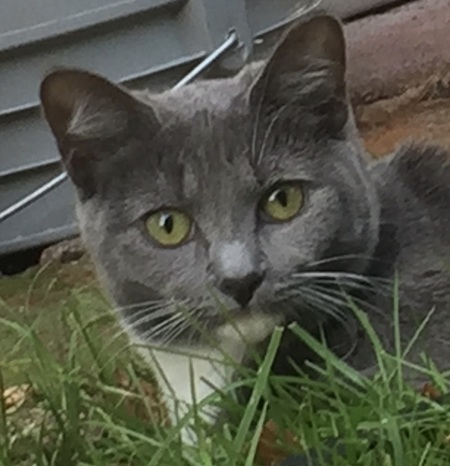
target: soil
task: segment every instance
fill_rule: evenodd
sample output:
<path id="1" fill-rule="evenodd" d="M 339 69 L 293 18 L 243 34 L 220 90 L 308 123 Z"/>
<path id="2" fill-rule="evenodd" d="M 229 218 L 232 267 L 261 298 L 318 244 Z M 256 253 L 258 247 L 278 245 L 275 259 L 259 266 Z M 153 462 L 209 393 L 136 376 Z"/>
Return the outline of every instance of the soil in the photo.
<path id="1" fill-rule="evenodd" d="M 357 119 L 367 150 L 375 156 L 385 155 L 396 149 L 403 141 L 421 141 L 447 146 L 450 150 L 450 99 L 441 98 L 398 104 L 399 98 L 393 98 L 357 109 Z"/>
<path id="2" fill-rule="evenodd" d="M 445 46 L 450 30 L 449 0 L 416 0 L 406 2 L 397 8 L 389 9 L 381 14 L 372 14 L 348 23 L 345 28 L 348 53 L 348 69 L 347 76 L 352 97 L 361 103 L 367 103 L 401 94 L 435 76 L 445 77 L 450 71 L 450 48 Z"/>

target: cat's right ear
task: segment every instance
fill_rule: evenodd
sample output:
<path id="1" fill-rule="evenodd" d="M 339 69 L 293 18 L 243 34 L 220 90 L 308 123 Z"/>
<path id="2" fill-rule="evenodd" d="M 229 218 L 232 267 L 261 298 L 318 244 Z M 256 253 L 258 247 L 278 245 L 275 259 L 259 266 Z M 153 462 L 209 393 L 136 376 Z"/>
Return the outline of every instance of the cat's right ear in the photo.
<path id="1" fill-rule="evenodd" d="M 136 131 L 139 125 L 145 125 L 147 131 L 156 131 L 160 126 L 151 107 L 143 104 L 123 89 L 102 77 L 82 70 L 72 69 L 58 69 L 48 74 L 40 85 L 40 98 L 44 115 L 56 140 L 65 166 L 75 185 L 82 190 L 91 191 L 96 187 L 94 177 L 99 164 L 107 163 L 108 155 L 125 142 L 132 131 Z"/>

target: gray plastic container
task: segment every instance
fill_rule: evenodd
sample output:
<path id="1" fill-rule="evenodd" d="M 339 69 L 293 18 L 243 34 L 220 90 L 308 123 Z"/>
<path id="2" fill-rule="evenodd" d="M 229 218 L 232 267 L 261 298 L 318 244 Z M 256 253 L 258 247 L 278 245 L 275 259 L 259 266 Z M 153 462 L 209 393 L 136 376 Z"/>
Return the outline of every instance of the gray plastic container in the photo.
<path id="1" fill-rule="evenodd" d="M 235 30 L 240 40 L 248 47 L 253 43 L 253 38 L 259 36 L 257 52 L 264 55 L 277 33 L 269 33 L 298 9 L 310 5 L 313 1 L 280 0 L 34 0 L 25 4 L 16 0 L 0 0 L 0 213 L 62 172 L 53 138 L 40 115 L 38 104 L 38 89 L 41 79 L 48 70 L 56 66 L 72 66 L 90 69 L 131 87 L 167 88 L 174 84 L 224 41 L 231 30 Z M 0 223 L 0 255 L 61 240 L 77 233 L 74 211 L 74 193 L 67 179 L 50 192 Z M 324 0 L 322 6 L 344 18 L 392 1 L 386 0 Z M 221 62 L 218 73 L 230 72 L 241 64 L 239 57 L 228 54 Z"/>

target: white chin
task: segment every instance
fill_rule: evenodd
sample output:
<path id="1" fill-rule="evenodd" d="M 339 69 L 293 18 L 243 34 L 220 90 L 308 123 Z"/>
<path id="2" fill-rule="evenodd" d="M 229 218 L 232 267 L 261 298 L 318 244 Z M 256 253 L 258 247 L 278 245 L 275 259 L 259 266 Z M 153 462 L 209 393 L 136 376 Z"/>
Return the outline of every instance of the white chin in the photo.
<path id="1" fill-rule="evenodd" d="M 234 340 L 238 342 L 243 342 L 249 345 L 254 345 L 260 343 L 269 337 L 275 328 L 283 322 L 280 316 L 273 316 L 266 314 L 256 312 L 244 316 L 233 319 L 234 320 L 217 328 L 216 333 L 217 338 L 221 341 L 226 340 Z"/>

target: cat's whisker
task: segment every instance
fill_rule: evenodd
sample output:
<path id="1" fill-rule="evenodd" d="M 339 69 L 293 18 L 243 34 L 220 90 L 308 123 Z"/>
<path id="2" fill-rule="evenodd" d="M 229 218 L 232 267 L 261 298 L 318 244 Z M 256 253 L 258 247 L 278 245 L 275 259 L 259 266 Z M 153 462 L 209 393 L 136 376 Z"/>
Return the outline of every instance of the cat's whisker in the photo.
<path id="1" fill-rule="evenodd" d="M 127 320 L 128 325 L 133 328 L 138 329 L 141 327 L 150 327 L 155 328 L 159 325 L 171 319 L 173 315 L 177 315 L 173 311 L 173 309 L 168 309 L 164 314 L 158 315 L 153 315 L 151 314 L 142 316 L 140 319 L 134 320 Z"/>
<path id="2" fill-rule="evenodd" d="M 340 302 L 331 298 L 331 297 L 311 287 L 308 287 L 303 294 L 305 300 L 309 302 L 315 309 L 341 322 L 345 320 L 345 313 Z"/>
<path id="3" fill-rule="evenodd" d="M 362 296 L 357 296 L 358 293 L 363 293 L 367 298 L 370 296 L 377 296 L 387 298 L 392 298 L 394 290 L 392 283 L 388 284 L 382 283 L 367 283 L 341 280 L 337 283 L 326 279 L 319 279 L 314 281 L 314 283 L 328 289 L 334 289 L 351 297 L 358 297 L 363 300 Z"/>
<path id="4" fill-rule="evenodd" d="M 310 267 L 316 267 L 324 265 L 329 264 L 337 263 L 343 260 L 355 259 L 358 260 L 365 260 L 378 263 L 388 263 L 387 261 L 383 261 L 379 259 L 375 259 L 372 255 L 364 254 L 356 253 L 358 254 L 348 254 L 333 256 L 313 261 L 307 265 Z"/>
<path id="5" fill-rule="evenodd" d="M 339 289 L 346 292 L 351 295 L 355 292 L 362 292 L 368 294 L 376 294 L 382 296 L 387 296 L 393 293 L 393 283 L 386 280 L 378 280 L 378 277 L 366 277 L 355 274 L 328 272 L 295 273 L 291 275 L 285 284 L 279 286 L 277 291 L 281 292 L 286 289 L 306 287 L 306 286 L 319 284 L 330 289 Z"/>
<path id="6" fill-rule="evenodd" d="M 160 313 L 164 313 L 165 310 L 174 306 L 175 306 L 175 303 L 171 301 L 167 302 L 163 302 L 157 305 L 149 306 L 145 307 L 138 311 L 131 314 L 133 317 L 138 318 L 143 314 L 148 313 L 150 312 L 155 314 Z"/>
<path id="7" fill-rule="evenodd" d="M 285 295 L 281 300 L 292 303 L 293 299 L 299 298 L 301 301 L 298 305 L 296 312 L 307 309 L 310 312 L 314 312 L 319 311 L 335 319 L 340 320 L 342 319 L 342 314 L 339 309 L 335 309 L 330 303 L 324 301 L 322 294 L 315 292 L 309 287 L 300 287 L 296 288 L 292 288 L 288 290 L 286 289 L 284 293 Z"/>
<path id="8" fill-rule="evenodd" d="M 189 323 L 185 320 L 183 320 L 178 326 L 174 326 L 171 332 L 168 332 L 168 333 L 165 338 L 161 344 L 164 346 L 168 346 L 190 327 Z"/>
<path id="9" fill-rule="evenodd" d="M 152 326 L 150 330 L 154 330 L 155 331 L 163 326 L 168 324 L 177 318 L 182 318 L 181 314 L 177 312 L 173 312 L 173 310 L 172 310 L 165 315 L 168 317 L 156 324 L 157 325 Z M 150 316 L 144 316 L 146 317 L 139 320 L 140 321 L 130 323 L 133 327 L 137 327 L 138 325 L 142 326 L 144 324 L 149 324 L 155 321 L 157 319 L 152 319 L 152 318 L 151 314 Z"/>
<path id="10" fill-rule="evenodd" d="M 338 307 L 341 310 L 342 306 L 347 304 L 347 302 L 343 296 L 332 296 L 328 289 L 315 285 L 311 285 L 306 288 L 308 293 L 314 293 L 326 302 Z"/>
<path id="11" fill-rule="evenodd" d="M 383 318 L 387 317 L 383 314 L 382 310 L 377 307 L 368 301 L 354 296 L 343 295 L 337 290 L 324 289 L 324 293 L 326 293 L 329 295 L 333 294 L 338 300 L 342 300 L 342 308 L 346 308 L 349 312 L 353 314 L 351 310 L 351 303 L 353 303 L 361 310 L 366 312 L 369 311 L 375 313 Z"/>
<path id="12" fill-rule="evenodd" d="M 171 340 L 172 341 L 172 335 L 176 334 L 176 333 L 182 325 L 183 321 L 184 320 L 179 320 L 166 328 L 164 333 L 157 336 L 157 343 L 159 347 L 164 347 L 169 346 Z M 153 336 L 152 339 L 156 341 L 156 336 Z"/>
<path id="13" fill-rule="evenodd" d="M 206 309 L 204 312 L 200 313 L 196 320 L 196 325 L 192 325 L 188 336 L 187 337 L 187 345 L 190 346 L 192 345 L 194 337 L 198 337 L 201 339 L 203 338 L 206 331 L 207 330 L 200 329 L 198 324 L 206 314 Z"/>
<path id="14" fill-rule="evenodd" d="M 158 340 L 158 343 L 163 346 L 168 344 L 168 340 L 172 341 L 182 333 L 186 331 L 190 327 L 192 327 L 192 320 L 194 319 L 199 320 L 203 312 L 203 308 L 199 308 L 195 309 L 191 308 L 180 311 L 179 306 L 177 306 L 177 312 L 173 312 L 173 306 L 168 314 L 173 314 L 168 318 L 161 322 L 142 334 L 142 339 L 145 341 L 154 340 Z M 143 322 L 141 318 L 141 324 L 151 322 L 151 319 Z"/>
<path id="15" fill-rule="evenodd" d="M 391 282 L 389 287 L 383 283 L 370 283 L 373 277 L 367 277 L 369 280 L 359 280 L 357 275 L 351 274 L 346 274 L 345 278 L 336 281 L 335 274 L 324 273 L 320 275 L 320 278 L 316 278 L 307 282 L 302 281 L 290 282 L 281 292 L 299 294 L 298 290 L 302 290 L 301 295 L 305 301 L 308 301 L 317 308 L 341 320 L 340 316 L 345 315 L 347 311 L 351 312 L 350 307 L 352 302 L 363 310 L 369 311 L 377 314 L 383 317 L 383 312 L 367 300 L 353 293 L 360 291 L 366 293 L 375 294 L 381 297 L 389 298 L 393 292 Z M 336 316 L 336 306 L 339 308 Z M 320 299 L 317 295 L 318 291 L 320 294 Z"/>
<path id="16" fill-rule="evenodd" d="M 190 328 L 193 329 L 192 323 L 192 319 L 197 311 L 191 310 L 190 318 L 189 319 L 181 317 L 176 323 L 174 323 L 164 336 L 163 338 L 160 338 L 159 343 L 162 346 L 168 346 L 180 335 Z"/>
<path id="17" fill-rule="evenodd" d="M 381 283 L 389 281 L 380 277 L 373 277 L 355 273 L 349 272 L 342 272 L 312 271 L 304 272 L 296 272 L 291 275 L 294 278 L 314 279 L 323 278 L 332 278 L 336 280 L 347 279 L 357 282 L 373 283 L 378 280 Z"/>
<path id="18" fill-rule="evenodd" d="M 136 309 L 151 307 L 160 305 L 168 302 L 164 299 L 158 299 L 156 300 L 149 300 L 143 301 L 136 303 L 131 304 L 122 306 L 117 306 L 114 308 L 118 311 L 132 311 Z"/>
<path id="19" fill-rule="evenodd" d="M 324 291 L 329 294 L 333 294 L 342 298 L 343 300 L 343 304 L 346 304 L 348 309 L 351 301 L 352 302 L 357 305 L 361 310 L 366 311 L 370 310 L 370 311 L 374 312 L 382 317 L 386 317 L 382 310 L 367 300 L 365 300 L 357 296 L 349 295 L 344 293 L 344 294 L 340 291 L 327 288 L 324 288 Z"/>
<path id="20" fill-rule="evenodd" d="M 146 309 L 141 311 L 137 316 L 133 315 L 127 319 L 130 324 L 135 325 L 139 325 L 145 323 L 149 323 L 155 320 L 157 320 L 170 315 L 175 313 L 174 312 L 177 307 L 174 303 L 170 302 L 165 304 L 164 307 L 154 309 Z"/>
<path id="21" fill-rule="evenodd" d="M 184 320 L 183 317 L 177 314 L 175 314 L 168 319 L 145 332 L 140 333 L 142 341 L 150 341 L 158 339 L 158 341 L 163 340 L 168 332 L 178 325 Z"/>
<path id="22" fill-rule="evenodd" d="M 173 314 L 176 310 L 178 311 L 190 301 L 186 299 L 185 300 L 177 301 L 171 300 L 167 301 L 163 301 L 158 305 L 147 307 L 140 310 L 127 317 L 128 322 L 133 325 L 138 325 L 144 323 L 149 323 L 153 320 L 161 319 L 163 317 Z"/>
<path id="23" fill-rule="evenodd" d="M 318 284 L 332 288 L 337 288 L 343 291 L 351 292 L 352 291 L 360 291 L 374 294 L 375 293 L 379 294 L 392 293 L 393 289 L 392 284 L 373 282 L 355 281 L 347 278 L 339 279 L 324 277 L 312 280 L 311 279 L 311 283 Z"/>
<path id="24" fill-rule="evenodd" d="M 393 291 L 392 286 L 388 286 L 383 282 L 380 284 L 376 278 L 366 277 L 361 278 L 359 275 L 338 273 L 340 279 L 336 280 L 336 273 L 313 273 L 315 278 L 307 281 L 299 280 L 298 277 L 304 277 L 304 274 L 297 274 L 297 280 L 293 282 L 291 281 L 287 284 L 284 290 L 306 289 L 313 289 L 320 290 L 323 294 L 322 299 L 326 296 L 333 296 L 335 300 L 333 305 L 337 304 L 336 298 L 340 301 L 339 307 L 349 309 L 350 304 L 349 300 L 351 300 L 363 309 L 369 309 L 373 312 L 380 313 L 379 309 L 360 296 L 355 295 L 355 292 L 360 292 L 372 295 L 377 295 L 381 297 L 387 297 L 391 296 Z"/>
<path id="25" fill-rule="evenodd" d="M 146 313 L 151 311 L 154 312 L 158 312 L 158 311 L 166 308 L 169 306 L 173 305 L 175 303 L 172 301 L 162 301 L 158 304 L 152 305 L 147 305 L 143 307 L 138 310 L 127 310 L 123 312 L 129 312 L 133 316 L 139 316 L 143 313 Z"/>

